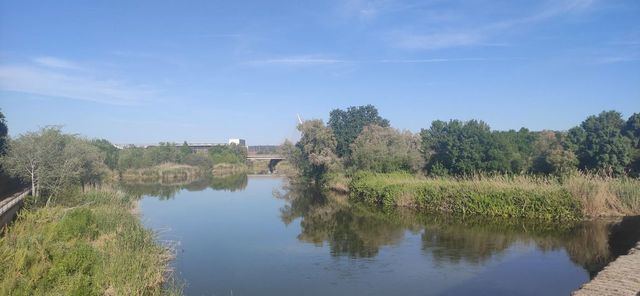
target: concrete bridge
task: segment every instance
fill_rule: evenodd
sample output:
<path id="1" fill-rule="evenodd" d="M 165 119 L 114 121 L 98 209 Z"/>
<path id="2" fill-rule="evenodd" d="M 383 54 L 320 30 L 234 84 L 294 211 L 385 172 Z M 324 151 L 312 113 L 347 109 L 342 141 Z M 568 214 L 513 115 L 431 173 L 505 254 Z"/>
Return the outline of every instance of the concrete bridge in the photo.
<path id="1" fill-rule="evenodd" d="M 261 154 L 249 153 L 247 156 L 247 161 L 249 161 L 268 160 L 269 162 L 268 166 L 269 172 L 273 173 L 278 163 L 285 159 L 284 158 L 283 156 L 279 154 Z"/>

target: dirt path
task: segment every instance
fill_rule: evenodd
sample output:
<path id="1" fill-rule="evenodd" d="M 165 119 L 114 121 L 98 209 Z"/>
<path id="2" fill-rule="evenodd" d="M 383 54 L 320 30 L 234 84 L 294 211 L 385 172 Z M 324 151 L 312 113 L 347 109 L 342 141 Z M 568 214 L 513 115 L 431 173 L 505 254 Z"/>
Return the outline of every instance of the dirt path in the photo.
<path id="1" fill-rule="evenodd" d="M 626 255 L 621 256 L 611 263 L 603 270 L 597 274 L 595 278 L 582 286 L 579 290 L 575 291 L 572 295 L 576 296 L 591 295 L 640 295 L 640 242 Z"/>

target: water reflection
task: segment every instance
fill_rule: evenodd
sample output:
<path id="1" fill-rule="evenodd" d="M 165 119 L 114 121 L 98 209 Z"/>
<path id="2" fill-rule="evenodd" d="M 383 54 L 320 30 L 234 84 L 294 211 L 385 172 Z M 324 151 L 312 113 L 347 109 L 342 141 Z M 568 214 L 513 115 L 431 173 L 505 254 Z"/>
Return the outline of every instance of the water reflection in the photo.
<path id="1" fill-rule="evenodd" d="M 171 199 L 175 197 L 177 193 L 183 190 L 192 191 L 202 191 L 209 188 L 218 191 L 227 191 L 232 192 L 244 190 L 247 186 L 249 177 L 245 174 L 235 174 L 219 176 L 214 176 L 210 174 L 194 178 L 189 178 L 186 176 L 183 178 L 176 178 L 158 183 L 128 183 L 124 182 L 119 185 L 126 191 L 137 197 L 148 196 L 155 196 L 162 200 Z"/>
<path id="2" fill-rule="evenodd" d="M 437 266 L 442 266 L 454 264 L 481 265 L 487 261 L 502 255 L 507 249 L 520 245 L 532 246 L 543 252 L 563 250 L 567 253 L 571 261 L 585 269 L 592 277 L 618 256 L 626 253 L 640 238 L 640 217 L 628 217 L 617 221 L 609 220 L 588 221 L 571 224 L 548 224 L 526 221 L 456 218 L 434 215 L 421 215 L 411 211 L 389 210 L 384 211 L 361 204 L 348 202 L 346 197 L 330 193 L 323 194 L 319 190 L 296 185 L 288 185 L 285 189 L 273 192 L 276 197 L 287 201 L 287 205 L 280 209 L 281 220 L 287 225 L 300 218 L 301 231 L 297 238 L 301 241 L 320 246 L 328 244 L 332 256 L 349 256 L 355 258 L 366 258 L 375 257 L 383 246 L 393 246 L 402 242 L 407 231 L 416 234 L 420 233 L 422 242 L 421 248 L 424 255 L 431 257 Z"/>

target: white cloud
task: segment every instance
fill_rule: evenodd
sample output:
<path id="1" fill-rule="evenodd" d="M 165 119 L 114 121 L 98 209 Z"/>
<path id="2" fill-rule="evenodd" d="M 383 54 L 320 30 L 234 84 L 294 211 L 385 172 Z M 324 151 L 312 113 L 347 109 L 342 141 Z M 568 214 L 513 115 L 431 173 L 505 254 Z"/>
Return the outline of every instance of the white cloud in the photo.
<path id="1" fill-rule="evenodd" d="M 85 75 L 67 73 L 68 66 L 76 64 L 56 63 L 51 61 L 60 61 L 55 59 L 45 59 L 46 68 L 28 65 L 0 65 L 0 89 L 7 91 L 12 91 L 51 97 L 55 97 L 91 101 L 108 104 L 121 105 L 135 105 L 151 100 L 156 92 L 146 87 L 130 85 L 117 80 L 96 78 Z M 42 65 L 41 59 L 36 63 Z"/>
<path id="2" fill-rule="evenodd" d="M 394 46 L 407 49 L 437 49 L 464 46 L 475 45 L 483 41 L 486 37 L 480 32 L 454 32 L 450 33 L 419 34 L 401 33 L 397 33 L 391 38 L 395 39 Z"/>
<path id="3" fill-rule="evenodd" d="M 510 19 L 484 24 L 477 25 L 471 28 L 469 24 L 463 25 L 461 29 L 448 29 L 440 31 L 432 29 L 430 33 L 418 33 L 409 31 L 399 32 L 397 31 L 389 34 L 391 43 L 398 48 L 412 49 L 431 50 L 456 47 L 475 46 L 494 46 L 495 42 L 487 42 L 493 37 L 508 30 L 529 24 L 532 24 L 556 17 L 571 13 L 577 13 L 585 11 L 593 7 L 597 0 L 559 0 L 549 2 L 536 12 L 523 17 Z"/>
<path id="4" fill-rule="evenodd" d="M 56 58 L 54 57 L 44 56 L 42 57 L 38 57 L 33 59 L 33 63 L 34 62 L 39 65 L 51 68 L 57 68 L 64 69 L 77 70 L 81 69 L 81 67 L 75 63 L 73 62 L 62 59 Z"/>
<path id="5" fill-rule="evenodd" d="M 327 65 L 343 63 L 349 62 L 347 60 L 343 60 L 316 56 L 307 56 L 293 56 L 277 58 L 270 59 L 254 60 L 246 62 L 245 64 L 258 66 L 263 65 L 272 65 L 295 66 L 306 66 Z"/>

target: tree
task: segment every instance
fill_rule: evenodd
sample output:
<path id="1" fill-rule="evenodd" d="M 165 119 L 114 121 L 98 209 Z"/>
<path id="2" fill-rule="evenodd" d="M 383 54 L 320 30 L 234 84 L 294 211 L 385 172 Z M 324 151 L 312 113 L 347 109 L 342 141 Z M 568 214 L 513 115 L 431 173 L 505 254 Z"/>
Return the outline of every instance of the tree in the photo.
<path id="1" fill-rule="evenodd" d="M 304 122 L 297 127 L 301 134 L 301 138 L 294 146 L 287 142 L 283 146 L 283 151 L 292 165 L 296 166 L 303 177 L 308 177 L 315 181 L 316 184 L 321 185 L 324 180 L 324 175 L 337 166 L 336 146 L 337 142 L 331 129 L 325 126 L 321 120 L 310 120 Z"/>
<path id="2" fill-rule="evenodd" d="M 353 166 L 357 169 L 384 173 L 398 171 L 417 172 L 422 168 L 423 164 L 422 157 L 419 152 L 419 138 L 407 131 L 401 132 L 393 128 L 374 125 L 370 125 L 365 127 L 360 134 L 351 145 L 351 157 Z"/>
<path id="3" fill-rule="evenodd" d="M 179 153 L 180 155 L 180 162 L 183 162 L 186 158 L 188 156 L 192 154 L 193 152 L 186 141 L 184 141 L 182 147 L 181 145 Z"/>
<path id="4" fill-rule="evenodd" d="M 627 121 L 624 126 L 622 130 L 622 134 L 630 139 L 634 148 L 631 154 L 631 162 L 628 167 L 628 170 L 631 175 L 636 177 L 640 176 L 640 113 L 634 113 Z"/>
<path id="5" fill-rule="evenodd" d="M 330 112 L 330 118 L 328 124 L 333 131 L 336 141 L 337 141 L 336 152 L 339 157 L 348 157 L 351 153 L 350 146 L 366 125 L 377 125 L 383 127 L 389 127 L 389 121 L 379 116 L 378 111 L 373 105 L 364 105 L 366 106 L 350 107 L 347 110 L 335 109 Z"/>
<path id="6" fill-rule="evenodd" d="M 246 160 L 246 148 L 238 146 L 234 144 L 230 145 L 222 145 L 211 147 L 209 150 L 209 155 L 214 165 L 217 164 L 227 163 L 228 164 L 244 164 Z"/>
<path id="7" fill-rule="evenodd" d="M 9 173 L 31 184 L 32 192 L 36 199 L 42 195 L 48 196 L 47 205 L 57 195 L 69 185 L 78 184 L 85 184 L 98 181 L 102 174 L 104 165 L 99 150 L 86 141 L 75 136 L 63 134 L 58 127 L 48 127 L 35 132 L 27 133 L 10 142 L 7 155 L 3 158 L 2 163 Z"/>
<path id="8" fill-rule="evenodd" d="M 4 114 L 0 111 L 0 156 L 4 155 L 6 152 L 8 129 L 5 118 Z"/>
<path id="9" fill-rule="evenodd" d="M 105 139 L 95 139 L 91 141 L 91 144 L 98 148 L 102 152 L 104 156 L 104 164 L 111 169 L 115 169 L 118 167 L 119 149 L 107 140 Z"/>
<path id="10" fill-rule="evenodd" d="M 575 154 L 564 146 L 565 141 L 562 133 L 551 131 L 544 131 L 539 134 L 537 141 L 534 144 L 534 160 L 531 168 L 531 172 L 536 173 L 561 175 L 575 169 L 578 164 L 578 160 Z"/>
<path id="11" fill-rule="evenodd" d="M 580 168 L 586 170 L 591 170 L 606 171 L 615 175 L 619 175 L 624 173 L 625 168 L 631 161 L 630 155 L 632 150 L 632 145 L 630 139 L 622 135 L 622 128 L 625 123 L 620 113 L 615 111 L 605 111 L 596 116 L 590 116 L 577 127 L 573 128 L 569 131 L 569 138 L 571 145 L 575 150 L 578 158 Z"/>
<path id="12" fill-rule="evenodd" d="M 422 152 L 427 162 L 427 168 L 430 172 L 436 168 L 439 174 L 446 174 L 465 175 L 483 171 L 500 170 L 506 170 L 505 163 L 509 163 L 500 158 L 505 147 L 501 147 L 492 134 L 488 125 L 482 121 L 472 120 L 465 122 L 454 120 L 447 122 L 437 120 L 433 122 L 429 129 L 423 129 L 420 134 L 422 141 Z"/>
<path id="13" fill-rule="evenodd" d="M 635 113 L 629 118 L 624 125 L 622 129 L 622 134 L 630 139 L 632 143 L 635 148 L 640 149 L 640 113 Z"/>

